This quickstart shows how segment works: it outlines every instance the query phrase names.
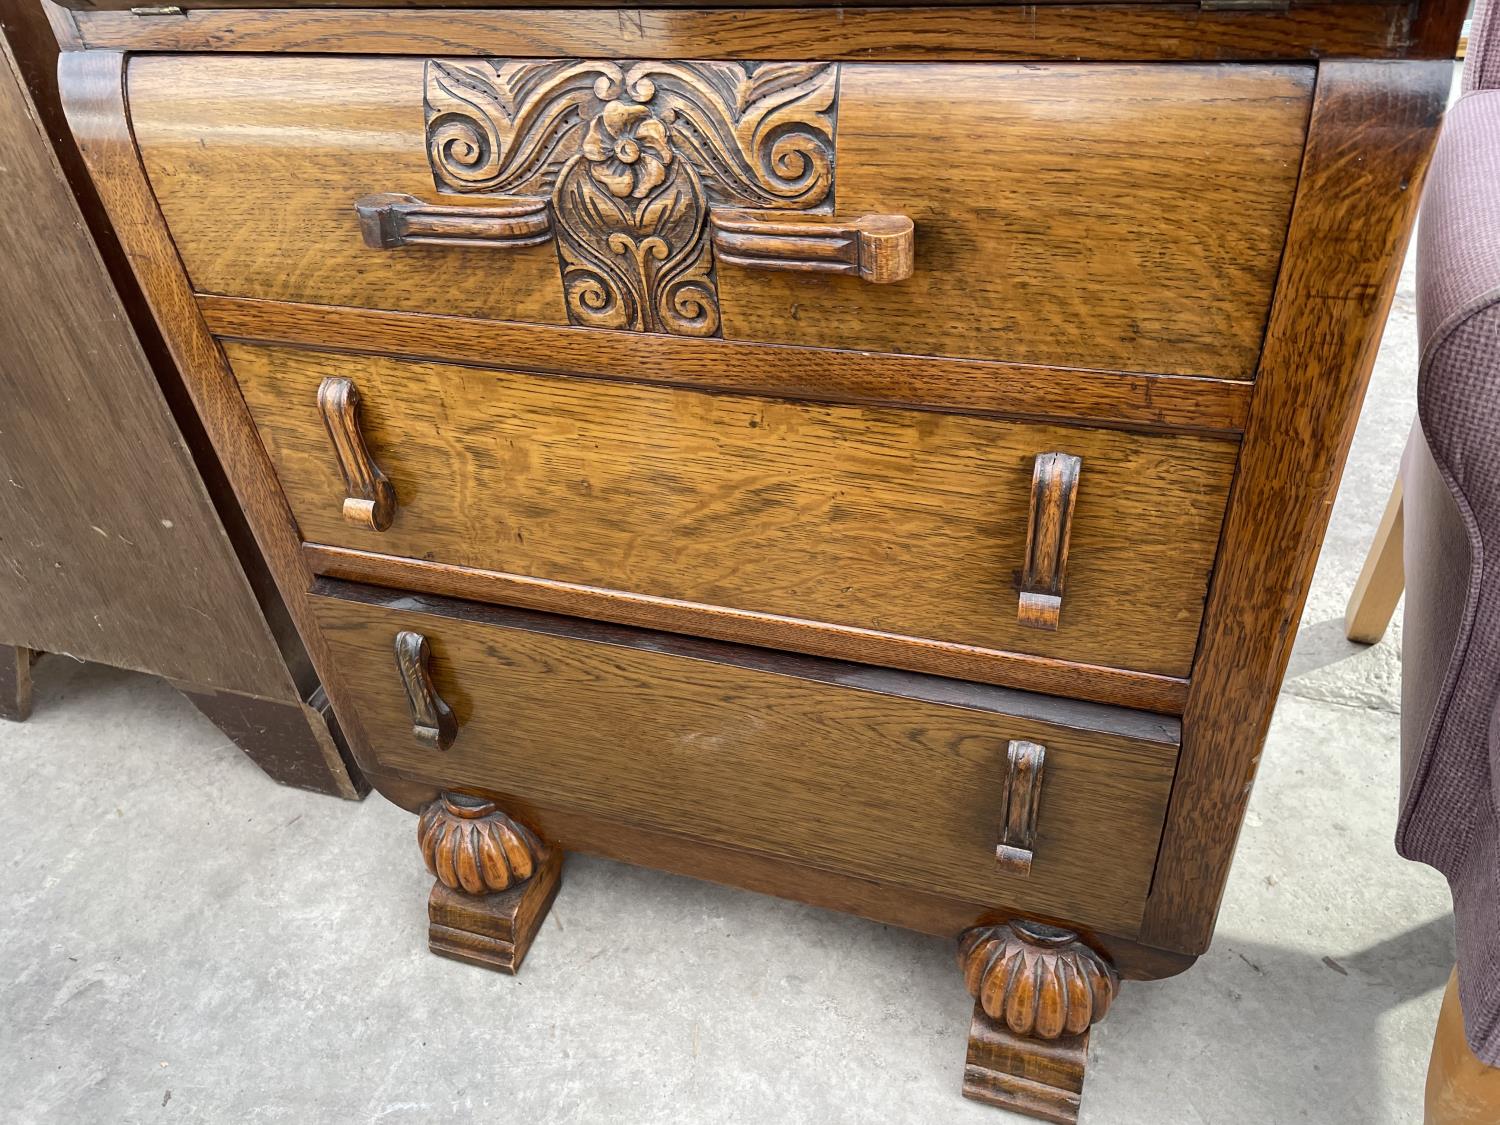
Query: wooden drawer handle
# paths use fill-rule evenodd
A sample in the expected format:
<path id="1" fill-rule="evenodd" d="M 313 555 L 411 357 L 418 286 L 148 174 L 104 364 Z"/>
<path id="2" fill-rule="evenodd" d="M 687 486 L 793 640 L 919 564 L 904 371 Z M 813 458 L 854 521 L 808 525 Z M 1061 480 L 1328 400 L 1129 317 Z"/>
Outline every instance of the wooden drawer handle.
<path id="1" fill-rule="evenodd" d="M 736 212 L 715 211 L 711 215 L 716 260 L 742 267 L 832 273 L 857 276 L 868 282 L 879 284 L 899 282 L 912 276 L 914 265 L 914 224 L 904 215 L 868 215 L 847 224 L 813 218 L 795 220 Z"/>
<path id="2" fill-rule="evenodd" d="M 327 377 L 319 384 L 318 405 L 349 493 L 343 502 L 342 511 L 345 518 L 358 525 L 380 531 L 388 529 L 393 519 L 396 503 L 394 488 L 371 457 L 361 432 L 359 418 L 360 396 L 352 380 L 340 377 Z"/>
<path id="3" fill-rule="evenodd" d="M 996 848 L 997 863 L 1003 873 L 1028 876 L 1033 860 L 1045 751 L 1043 746 L 1028 741 L 1016 740 L 1009 743 L 1006 785 L 1002 797 L 1000 838 Z"/>
<path id="4" fill-rule="evenodd" d="M 430 644 L 425 635 L 412 631 L 401 631 L 395 637 L 394 646 L 397 665 L 407 695 L 413 722 L 413 734 L 422 745 L 445 752 L 453 743 L 457 734 L 457 721 L 451 709 L 436 691 L 430 672 Z"/>
<path id="5" fill-rule="evenodd" d="M 546 199 L 519 199 L 485 205 L 445 205 L 429 203 L 409 195 L 389 193 L 366 196 L 355 203 L 365 245 L 381 250 L 410 245 L 428 245 L 500 249 L 534 246 L 548 242 L 552 236 L 551 218 Z"/>
<path id="6" fill-rule="evenodd" d="M 1047 452 L 1035 456 L 1024 566 L 1021 574 L 1018 619 L 1022 626 L 1050 630 L 1058 629 L 1071 529 L 1082 459 L 1062 452 Z"/>

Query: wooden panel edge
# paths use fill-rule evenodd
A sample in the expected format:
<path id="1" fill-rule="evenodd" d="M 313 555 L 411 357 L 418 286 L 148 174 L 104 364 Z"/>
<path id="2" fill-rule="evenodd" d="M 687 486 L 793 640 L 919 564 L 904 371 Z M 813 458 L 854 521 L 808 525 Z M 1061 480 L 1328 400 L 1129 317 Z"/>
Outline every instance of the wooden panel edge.
<path id="1" fill-rule="evenodd" d="M 314 576 L 302 555 L 296 523 L 223 354 L 207 329 L 141 163 L 127 115 L 126 55 L 111 51 L 74 51 L 61 54 L 58 74 L 63 107 L 73 134 L 111 223 L 217 453 L 224 464 L 248 522 L 328 696 L 359 767 L 372 765 L 360 716 L 345 692 L 306 597 Z"/>
<path id="2" fill-rule="evenodd" d="M 1196 954 L 1208 948 L 1246 807 L 1396 283 L 1427 163 L 1450 87 L 1452 62 L 1337 61 L 1320 65 L 1303 168 L 1238 473 L 1230 501 L 1184 717 L 1184 746 L 1142 934 L 1153 944 Z"/>
<path id="3" fill-rule="evenodd" d="M 326 577 L 534 610 L 600 619 L 634 627 L 708 636 L 728 642 L 790 649 L 817 657 L 880 663 L 929 675 L 939 675 L 1169 715 L 1181 715 L 1188 696 L 1188 679 L 965 645 L 824 622 L 666 598 L 455 565 L 310 543 L 304 547 L 311 568 Z"/>
<path id="4" fill-rule="evenodd" d="M 705 636 L 732 643 L 789 649 L 816 657 L 884 664 L 895 668 L 1173 716 L 1180 715 L 1188 694 L 1188 681 L 1174 677 L 1116 669 L 783 616 L 400 557 L 376 554 L 320 544 L 305 544 L 304 551 L 310 569 L 329 578 L 606 621 L 634 627 Z"/>
<path id="5" fill-rule="evenodd" d="M 75 13 L 67 7 L 52 0 L 39 0 L 45 17 L 53 33 L 59 48 L 64 51 L 80 50 L 84 46 L 81 32 L 78 26 Z"/>
<path id="6" fill-rule="evenodd" d="M 197 303 L 211 330 L 221 338 L 249 343 L 288 344 L 320 351 L 390 355 L 409 359 L 555 375 L 568 375 L 781 398 L 886 406 L 1150 431 L 1162 430 L 1234 438 L 1246 422 L 1253 383 L 1208 377 L 1125 373 L 970 360 L 666 336 L 411 313 L 200 295 Z"/>
<path id="7" fill-rule="evenodd" d="M 199 9 L 142 18 L 126 11 L 79 11 L 76 18 L 87 47 L 144 51 L 212 51 L 669 58 L 681 56 L 687 43 L 698 57 L 795 60 L 856 61 L 1306 61 L 1326 57 L 1407 57 L 1412 51 L 1412 4 L 1356 1 L 1287 8 L 1204 10 L 1189 4 L 1127 6 L 1108 4 L 899 8 L 632 9 L 629 13 L 596 9 L 539 8 L 422 10 L 397 8 Z"/>

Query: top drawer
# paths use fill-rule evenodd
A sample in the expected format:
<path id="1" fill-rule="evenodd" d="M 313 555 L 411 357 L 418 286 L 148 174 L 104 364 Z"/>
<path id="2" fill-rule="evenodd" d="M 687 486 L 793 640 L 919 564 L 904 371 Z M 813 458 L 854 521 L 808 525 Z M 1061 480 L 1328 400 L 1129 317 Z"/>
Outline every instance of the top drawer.
<path id="1" fill-rule="evenodd" d="M 994 359 L 1031 364 L 1244 378 L 1253 376 L 1296 182 L 1313 78 L 1310 66 L 878 64 L 182 57 L 141 57 L 129 67 L 129 98 L 136 137 L 157 196 L 198 291 L 224 295 L 897 353 Z M 366 247 L 354 204 L 371 195 L 410 196 L 427 214 L 386 213 L 387 234 L 412 233 L 448 244 Z M 902 274 L 900 218 L 914 222 L 912 276 L 891 285 L 820 270 L 863 254 L 877 276 Z M 864 216 L 898 217 L 874 226 L 862 252 L 855 229 Z"/>

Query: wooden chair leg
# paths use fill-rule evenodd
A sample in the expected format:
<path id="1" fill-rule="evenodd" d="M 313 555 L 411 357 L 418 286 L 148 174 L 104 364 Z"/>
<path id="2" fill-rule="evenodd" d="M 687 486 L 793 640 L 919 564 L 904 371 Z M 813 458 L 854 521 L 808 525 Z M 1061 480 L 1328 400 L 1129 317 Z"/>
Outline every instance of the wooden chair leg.
<path id="1" fill-rule="evenodd" d="M 30 716 L 32 704 L 32 683 L 31 668 L 38 654 L 27 648 L 5 645 L 0 645 L 0 719 L 23 721 Z"/>
<path id="2" fill-rule="evenodd" d="M 1404 587 L 1404 573 L 1402 543 L 1403 529 L 1403 485 L 1399 476 L 1392 490 L 1369 552 L 1357 580 L 1346 611 L 1345 626 L 1348 639 L 1357 643 L 1376 644 L 1386 631 Z"/>
<path id="3" fill-rule="evenodd" d="M 1450 976 L 1438 1020 L 1426 1083 L 1424 1125 L 1491 1125 L 1500 1120 L 1500 1068 L 1487 1066 L 1473 1054 L 1465 1038 L 1455 970 Z"/>

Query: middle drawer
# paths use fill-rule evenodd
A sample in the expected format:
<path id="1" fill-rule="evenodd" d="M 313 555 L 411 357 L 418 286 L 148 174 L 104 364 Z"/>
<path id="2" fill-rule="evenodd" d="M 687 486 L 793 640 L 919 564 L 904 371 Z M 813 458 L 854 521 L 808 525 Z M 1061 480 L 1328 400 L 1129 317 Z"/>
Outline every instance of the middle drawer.
<path id="1" fill-rule="evenodd" d="M 1097 695 L 1074 665 L 1090 665 L 1150 677 L 1183 677 L 1189 672 L 1237 448 L 1232 441 L 1187 435 L 1153 435 L 898 409 L 806 403 L 644 385 L 230 343 L 227 353 L 318 569 L 323 573 L 1028 687 Z M 1076 485 L 1062 506 L 1065 567 L 1055 630 L 1024 625 L 1018 607 L 1033 509 L 1046 502 L 1032 480 L 1039 454 L 1076 458 Z M 393 517 L 384 531 L 344 515 L 350 489 L 318 398 L 324 380 L 349 380 L 359 399 L 350 419 L 368 456 L 394 488 Z M 1038 662 L 1067 662 L 1069 683 L 1037 682 L 1059 672 Z"/>

